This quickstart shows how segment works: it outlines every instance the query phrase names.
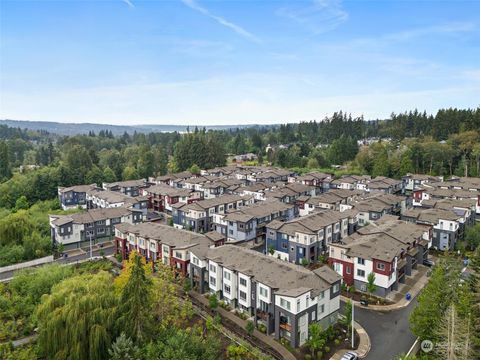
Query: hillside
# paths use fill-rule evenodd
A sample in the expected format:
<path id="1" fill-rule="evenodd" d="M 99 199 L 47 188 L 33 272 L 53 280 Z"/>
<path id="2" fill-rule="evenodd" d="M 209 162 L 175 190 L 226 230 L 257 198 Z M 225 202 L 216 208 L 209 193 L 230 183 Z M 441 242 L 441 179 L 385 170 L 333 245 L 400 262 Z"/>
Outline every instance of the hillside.
<path id="1" fill-rule="evenodd" d="M 65 135 L 87 134 L 91 131 L 97 133 L 103 130 L 111 131 L 113 135 L 121 135 L 126 132 L 132 134 L 135 132 L 139 133 L 162 132 L 182 132 L 186 131 L 188 126 L 184 125 L 134 125 L 130 126 L 124 125 L 97 124 L 91 123 L 66 123 L 43 121 L 14 120 L 6 119 L 0 119 L 0 125 L 6 125 L 10 127 L 26 129 L 39 131 L 44 130 L 54 134 Z M 255 127 L 259 125 L 218 125 L 216 126 L 205 126 L 207 130 L 224 130 L 240 128 Z M 196 126 L 190 126 L 191 130 Z M 265 125 L 268 126 L 275 126 L 273 125 Z"/>

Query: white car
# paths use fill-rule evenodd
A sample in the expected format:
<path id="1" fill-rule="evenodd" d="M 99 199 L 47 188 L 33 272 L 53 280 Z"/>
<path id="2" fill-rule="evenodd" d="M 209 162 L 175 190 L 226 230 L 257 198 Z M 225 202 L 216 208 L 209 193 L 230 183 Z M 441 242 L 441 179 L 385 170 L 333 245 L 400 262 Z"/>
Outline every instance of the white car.
<path id="1" fill-rule="evenodd" d="M 359 358 L 357 354 L 355 352 L 349 351 L 342 356 L 341 360 L 358 360 Z"/>

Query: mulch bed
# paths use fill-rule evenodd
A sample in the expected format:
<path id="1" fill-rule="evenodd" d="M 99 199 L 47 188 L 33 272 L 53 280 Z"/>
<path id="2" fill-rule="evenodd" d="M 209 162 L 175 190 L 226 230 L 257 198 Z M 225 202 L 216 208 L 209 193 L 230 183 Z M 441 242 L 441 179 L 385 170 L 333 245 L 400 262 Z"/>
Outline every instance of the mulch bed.
<path id="1" fill-rule="evenodd" d="M 336 335 L 336 339 L 340 337 L 341 341 L 338 345 L 335 345 L 335 339 L 333 339 L 327 342 L 326 346 L 330 348 L 329 352 L 322 351 L 322 359 L 329 359 L 339 350 L 344 349 L 353 350 L 357 349 L 359 344 L 360 338 L 357 332 L 355 330 L 355 346 L 353 349 L 351 346 L 351 332 L 348 334 L 346 334 L 346 328 L 340 324 L 336 324 L 334 327 Z M 299 349 L 297 349 L 297 353 L 296 355 L 298 359 L 304 359 L 306 354 L 311 354 L 310 350 L 307 346 L 303 346 Z M 318 358 L 314 358 L 311 360 L 318 360 Z"/>
<path id="2" fill-rule="evenodd" d="M 341 294 L 341 295 L 351 299 L 353 298 L 354 301 L 359 301 L 363 299 L 367 299 L 369 303 L 370 304 L 381 305 L 389 305 L 393 304 L 393 302 L 387 299 L 380 298 L 375 296 L 371 297 L 368 295 L 360 292 L 350 293 L 342 289 Z M 377 302 L 381 303 L 377 304 Z"/>

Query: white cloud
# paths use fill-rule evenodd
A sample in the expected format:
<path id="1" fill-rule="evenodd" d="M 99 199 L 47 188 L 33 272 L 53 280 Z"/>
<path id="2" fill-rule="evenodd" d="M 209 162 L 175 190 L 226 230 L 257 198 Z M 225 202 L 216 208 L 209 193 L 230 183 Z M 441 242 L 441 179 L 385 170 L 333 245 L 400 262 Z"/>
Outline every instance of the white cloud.
<path id="1" fill-rule="evenodd" d="M 197 11 L 206 16 L 214 20 L 220 24 L 232 30 L 238 34 L 254 42 L 259 43 L 261 42 L 260 39 L 240 26 L 229 21 L 222 17 L 213 14 L 208 10 L 200 5 L 194 0 L 181 0 L 184 4 L 192 9 Z"/>
<path id="2" fill-rule="evenodd" d="M 345 95 L 335 95 L 331 90 L 303 82 L 295 85 L 293 77 L 274 74 L 246 74 L 226 77 L 218 77 L 195 81 L 102 87 L 50 92 L 42 91 L 21 94 L 3 93 L 0 100 L 2 104 L 0 118 L 71 122 L 85 122 L 123 124 L 189 124 L 193 125 L 281 123 L 315 119 L 320 120 L 326 115 L 338 110 L 350 112 L 355 116 L 363 114 L 367 119 L 388 117 L 392 111 L 399 112 L 415 108 L 432 112 L 444 107 L 477 107 L 480 84 L 466 81 L 439 88 L 419 91 L 391 90 L 384 88 L 373 90 L 350 89 Z M 302 94 L 298 94 L 298 89 L 306 88 Z"/>
<path id="3" fill-rule="evenodd" d="M 343 8 L 340 0 L 314 0 L 311 5 L 305 7 L 297 6 L 293 6 L 283 7 L 277 10 L 277 15 L 290 19 L 303 26 L 315 34 L 318 34 L 330 31 L 334 29 L 343 23 L 348 19 L 348 13 Z"/>
<path id="4" fill-rule="evenodd" d="M 130 8 L 135 8 L 134 4 L 129 0 L 122 0 L 123 2 L 127 4 Z"/>
<path id="5" fill-rule="evenodd" d="M 475 31 L 476 29 L 475 24 L 468 22 L 464 23 L 449 23 L 438 25 L 426 27 L 411 29 L 394 33 L 388 34 L 383 38 L 387 40 L 403 41 L 407 41 L 416 38 L 432 35 L 442 35 L 455 34 Z"/>

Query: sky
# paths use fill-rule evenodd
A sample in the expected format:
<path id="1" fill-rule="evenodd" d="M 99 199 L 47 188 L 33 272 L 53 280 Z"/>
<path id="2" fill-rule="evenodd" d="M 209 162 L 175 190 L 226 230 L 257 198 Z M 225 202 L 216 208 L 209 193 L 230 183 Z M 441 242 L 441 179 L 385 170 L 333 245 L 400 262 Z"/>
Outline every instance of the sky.
<path id="1" fill-rule="evenodd" d="M 280 123 L 319 120 L 339 110 L 369 119 L 386 118 L 391 114 L 417 108 L 432 113 L 444 107 L 470 108 L 480 106 L 480 1 L 363 1 L 320 0 L 300 1 L 239 0 L 221 1 L 191 0 L 109 0 L 85 1 L 63 0 L 51 1 L 0 0 L 0 119 L 120 124 L 124 125 L 143 124 L 219 125 Z"/>

